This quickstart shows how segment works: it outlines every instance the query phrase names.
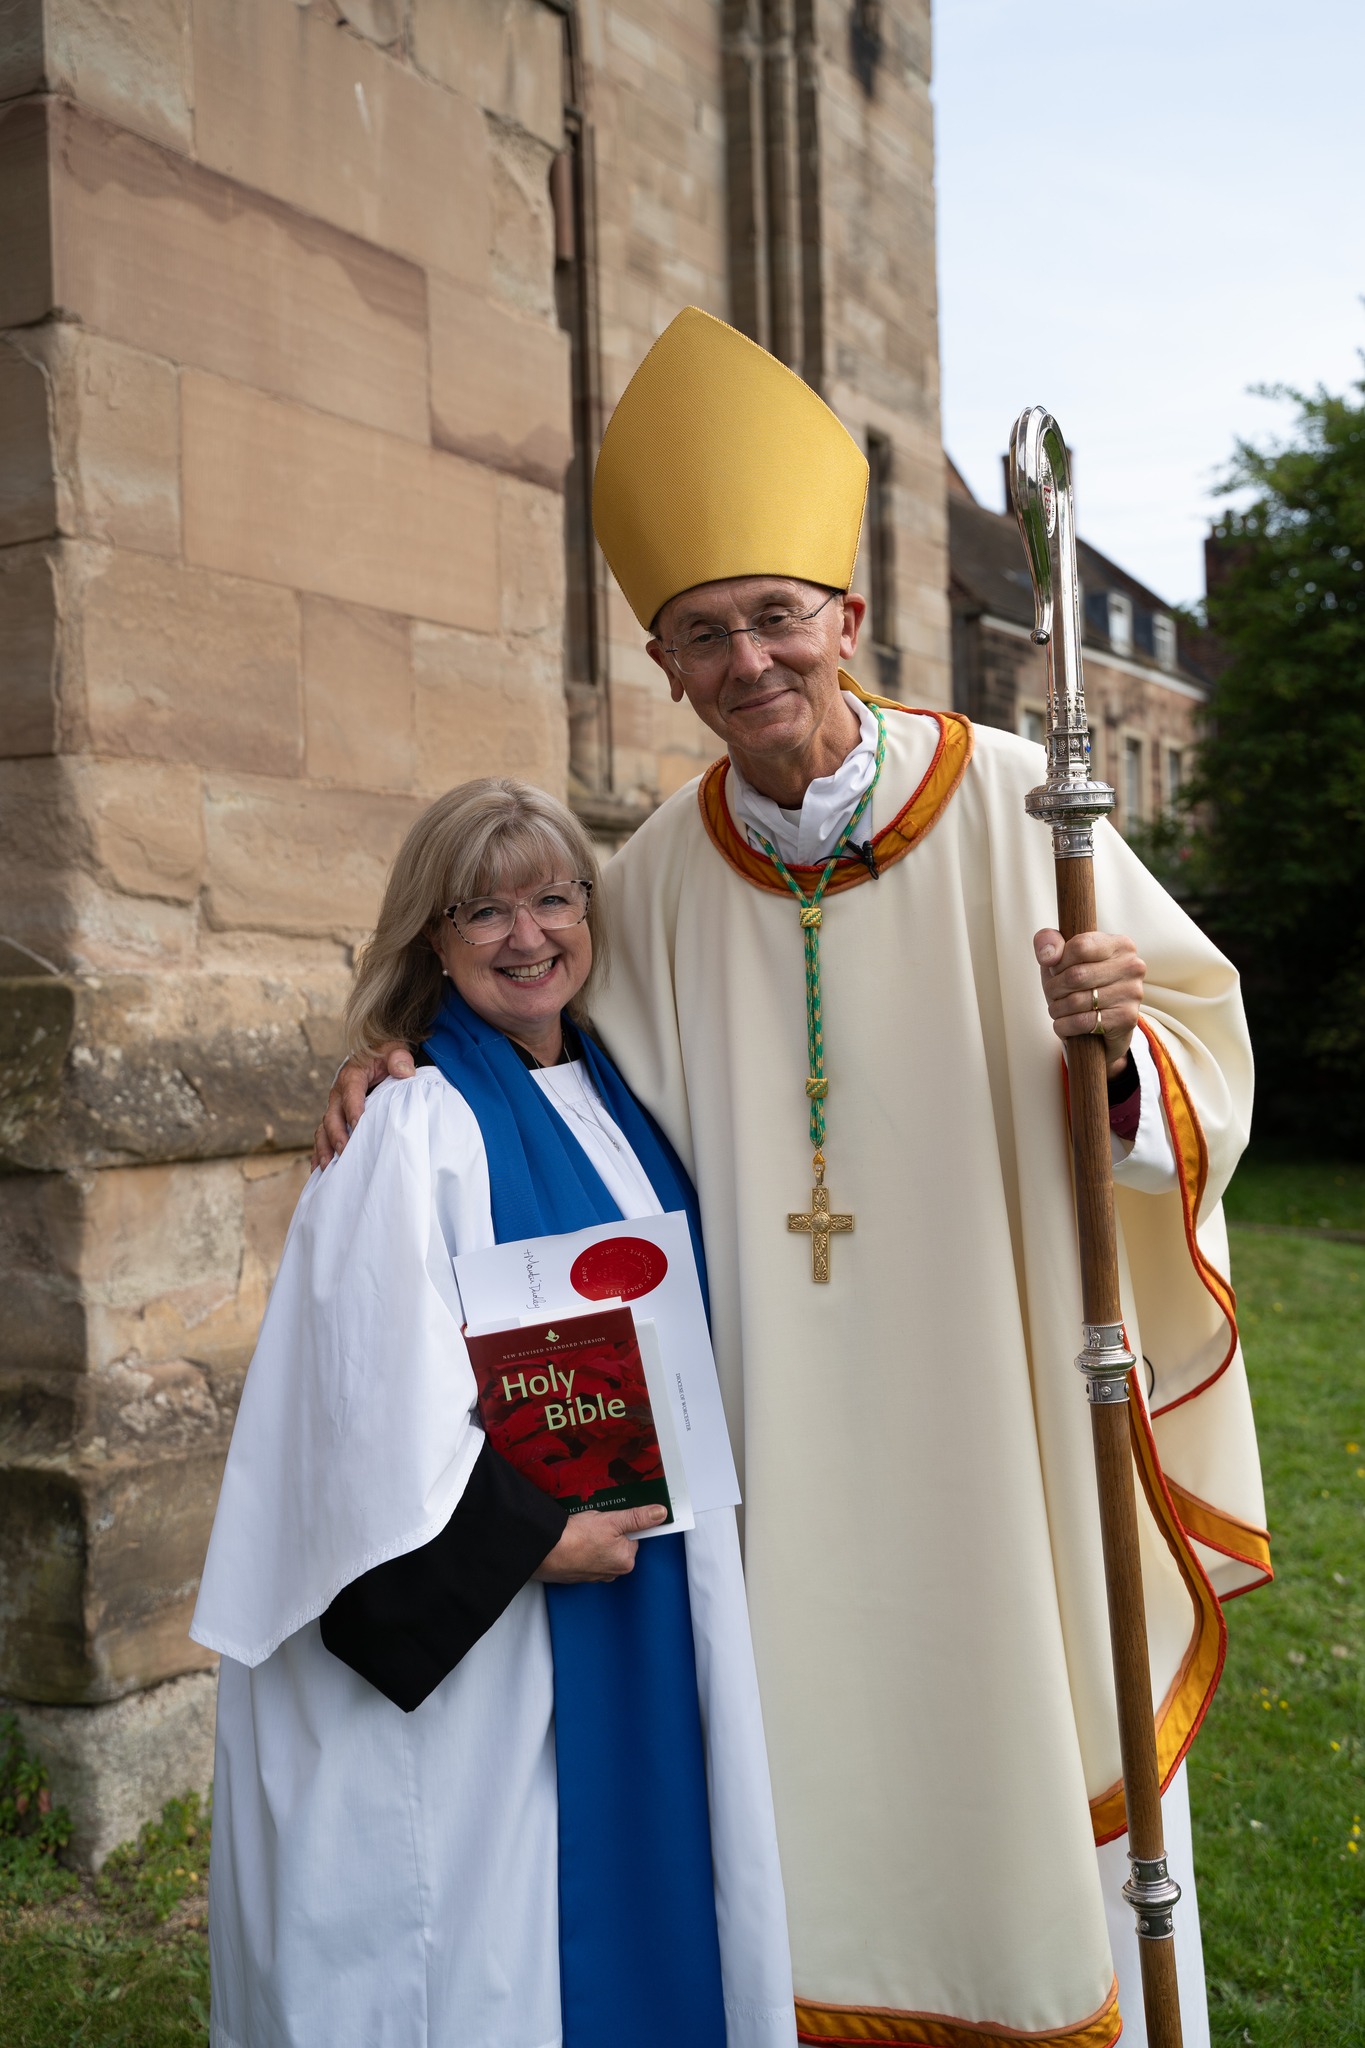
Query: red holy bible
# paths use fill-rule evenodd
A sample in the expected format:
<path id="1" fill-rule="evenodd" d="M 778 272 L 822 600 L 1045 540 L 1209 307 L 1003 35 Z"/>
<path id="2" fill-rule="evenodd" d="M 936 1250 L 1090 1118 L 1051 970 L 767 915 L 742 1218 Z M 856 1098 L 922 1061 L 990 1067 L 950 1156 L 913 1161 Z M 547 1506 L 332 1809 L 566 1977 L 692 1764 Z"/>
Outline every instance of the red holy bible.
<path id="1" fill-rule="evenodd" d="M 629 1309 L 622 1307 L 465 1338 L 478 1389 L 478 1415 L 493 1450 L 572 1513 L 588 1509 L 609 1511 L 662 1503 L 674 1515 L 636 1327 Z"/>

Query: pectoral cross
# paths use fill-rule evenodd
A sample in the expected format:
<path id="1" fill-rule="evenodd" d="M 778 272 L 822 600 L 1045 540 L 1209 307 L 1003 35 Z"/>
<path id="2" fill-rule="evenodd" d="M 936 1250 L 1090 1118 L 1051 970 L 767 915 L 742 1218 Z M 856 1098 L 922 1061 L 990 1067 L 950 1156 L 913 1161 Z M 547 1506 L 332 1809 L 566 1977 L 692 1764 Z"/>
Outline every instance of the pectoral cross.
<path id="1" fill-rule="evenodd" d="M 817 1163 L 810 1213 L 788 1212 L 788 1231 L 810 1234 L 812 1241 L 812 1279 L 817 1284 L 828 1284 L 830 1273 L 830 1235 L 852 1232 L 855 1217 L 850 1213 L 832 1213 L 830 1209 L 830 1194 L 823 1184 L 823 1167 Z"/>

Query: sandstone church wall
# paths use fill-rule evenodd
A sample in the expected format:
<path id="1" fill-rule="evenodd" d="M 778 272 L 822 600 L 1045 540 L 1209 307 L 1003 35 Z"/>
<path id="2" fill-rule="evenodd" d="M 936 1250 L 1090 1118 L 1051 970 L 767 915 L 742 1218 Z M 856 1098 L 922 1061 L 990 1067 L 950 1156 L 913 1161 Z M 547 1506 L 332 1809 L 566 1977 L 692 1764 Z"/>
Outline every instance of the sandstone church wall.
<path id="1" fill-rule="evenodd" d="M 715 751 L 689 711 L 672 707 L 621 598 L 584 546 L 584 482 L 601 428 L 636 361 L 689 300 L 736 321 L 817 384 L 857 434 L 877 438 L 881 488 L 868 568 L 881 609 L 864 679 L 938 705 L 950 700 L 935 316 L 928 0 L 383 0 L 7 0 L 0 19 L 0 1480 L 0 1691 L 37 1717 L 79 1810 L 81 1853 L 97 1858 L 162 1796 L 205 1774 L 211 1663 L 185 1636 L 234 1405 L 333 1066 L 350 966 L 398 840 L 429 796 L 475 773 L 514 771 L 570 796 L 609 844 Z M 600 584 L 600 629 L 581 672 L 573 645 L 574 579 Z"/>
<path id="2" fill-rule="evenodd" d="M 866 533 L 859 588 L 885 597 L 871 636 L 896 659 L 881 662 L 868 644 L 859 679 L 915 702 L 951 705 L 946 535 L 939 412 L 929 0 L 851 8 L 840 0 L 714 0 L 698 7 L 631 0 L 609 7 L 594 0 L 582 8 L 598 145 L 603 378 L 607 411 L 667 319 L 689 300 L 730 320 L 780 355 L 819 390 L 861 442 L 878 435 L 888 455 L 884 577 L 873 578 Z M 614 586 L 609 593 L 611 698 L 617 786 L 636 801 L 656 802 L 700 772 L 716 749 L 688 710 L 670 704 L 629 609 Z M 877 26 L 860 75 L 854 25 L 863 16 Z"/>
<path id="3" fill-rule="evenodd" d="M 212 1664 L 185 1636 L 235 1398 L 305 1163 L 300 1151 L 335 1062 L 352 947 L 372 918 L 387 859 L 426 798 L 472 773 L 509 770 L 564 790 L 562 476 L 569 452 L 567 345 L 555 318 L 548 170 L 561 138 L 561 23 L 532 0 L 299 8 L 289 0 L 36 0 L 6 9 L 0 108 L 0 626 L 6 650 L 0 770 L 0 930 L 3 948 L 0 1026 L 7 1072 L 0 1207 L 5 1473 L 0 1521 L 0 1692 L 84 1712 L 61 1724 L 89 1854 L 128 1830 L 113 1778 L 139 1776 L 137 1695 L 169 1772 L 203 1777 L 207 1716 L 188 1675 Z"/>

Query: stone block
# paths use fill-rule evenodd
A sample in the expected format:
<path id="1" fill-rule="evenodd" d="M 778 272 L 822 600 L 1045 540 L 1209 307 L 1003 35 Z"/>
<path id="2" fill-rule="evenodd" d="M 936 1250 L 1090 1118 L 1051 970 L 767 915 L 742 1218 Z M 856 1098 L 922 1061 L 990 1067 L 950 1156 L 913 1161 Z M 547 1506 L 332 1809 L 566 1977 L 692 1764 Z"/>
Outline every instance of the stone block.
<path id="1" fill-rule="evenodd" d="M 403 33 L 405 7 L 404 0 L 337 0 L 339 15 L 350 27 L 381 47 L 389 47 L 399 41 Z"/>
<path id="2" fill-rule="evenodd" d="M 143 755 L 254 772 L 295 774 L 301 762 L 302 728 L 297 600 L 284 590 L 124 551 L 90 551 L 86 557 L 80 618 L 86 742 L 100 752 Z"/>
<path id="3" fill-rule="evenodd" d="M 270 0 L 193 0 L 196 152 L 202 162 L 311 215 L 451 275 L 479 281 L 487 275 L 489 239 L 486 150 L 481 117 L 474 104 L 394 62 L 368 43 L 320 15 Z"/>
<path id="4" fill-rule="evenodd" d="M 187 0 L 45 0 L 45 73 L 48 89 L 68 96 L 125 128 L 172 147 L 188 151 L 193 141 L 191 62 Z"/>
<path id="5" fill-rule="evenodd" d="M 203 869 L 202 789 L 198 768 L 161 762 L 70 757 L 61 764 L 71 786 L 73 806 L 82 820 L 91 863 L 98 875 L 125 894 L 194 902 Z"/>
<path id="6" fill-rule="evenodd" d="M 238 1305 L 243 1229 L 243 1183 L 236 1161 L 212 1161 L 107 1169 L 88 1177 L 82 1189 L 79 1267 L 73 1275 L 87 1318 L 87 1364 L 93 1367 L 131 1358 L 158 1361 L 174 1355 L 222 1356 L 224 1343 L 233 1356 L 252 1341 L 255 1303 L 243 1315 Z"/>
<path id="7" fill-rule="evenodd" d="M 674 752 L 664 749 L 654 754 L 657 797 L 662 802 L 695 780 L 707 764 L 688 752 Z"/>
<path id="8" fill-rule="evenodd" d="M 85 1652 L 82 1599 L 85 1564 L 85 1520 L 77 1493 L 63 1473 L 38 1466 L 26 1470 L 9 1466 L 0 1489 L 0 1552 L 5 1558 L 3 1595 L 0 1599 L 0 1686 L 6 1694 L 58 1700 L 80 1698 L 89 1676 Z"/>
<path id="9" fill-rule="evenodd" d="M 261 928 L 307 935 L 323 933 L 354 941 L 373 926 L 388 868 L 403 836 L 421 806 L 414 798 L 349 790 L 310 788 L 262 779 L 212 777 L 206 796 L 206 913 L 211 924 L 227 928 Z"/>
<path id="10" fill-rule="evenodd" d="M 519 636 L 533 634 L 554 643 L 554 657 L 559 660 L 565 601 L 564 503 L 560 493 L 504 476 L 498 484 L 499 553 L 503 571 L 500 593 L 503 632 Z"/>
<path id="11" fill-rule="evenodd" d="M 554 222 L 549 190 L 550 148 L 523 130 L 490 116 L 488 120 L 493 287 L 501 300 L 549 323 L 556 317 L 554 290 Z"/>
<path id="12" fill-rule="evenodd" d="M 220 1418 L 210 1401 L 213 1424 L 209 1439 L 200 1448 L 163 1452 L 145 1436 L 132 1449 L 89 1472 L 83 1489 L 91 1541 L 84 1586 L 86 1677 L 78 1697 L 93 1701 L 114 1699 L 184 1673 L 213 1668 L 218 1660 L 188 1636 L 230 1431 L 230 1416 Z M 137 1373 L 129 1376 L 152 1384 L 154 1375 Z"/>
<path id="13" fill-rule="evenodd" d="M 42 101 L 27 100 L 0 107 L 0 327 L 20 326 L 43 318 L 53 305 L 53 252 L 46 114 Z"/>
<path id="14" fill-rule="evenodd" d="M 171 363 L 108 341 L 63 321 L 23 331 L 13 338 L 13 348 L 50 387 L 55 443 L 56 518 L 61 532 L 173 557 L 179 550 L 179 405 L 177 373 Z"/>
<path id="15" fill-rule="evenodd" d="M 197 921 L 194 905 L 202 859 L 201 811 L 196 770 L 63 756 L 0 763 L 0 928 L 9 943 L 11 971 L 17 963 L 14 944 L 29 948 L 30 960 L 51 962 L 53 971 L 74 962 L 88 971 L 107 961 L 127 970 L 138 959 L 162 963 L 193 955 Z"/>
<path id="16" fill-rule="evenodd" d="M 434 794 L 472 777 L 491 774 L 519 775 L 563 797 L 567 780 L 567 733 L 559 652 L 529 639 L 512 642 L 424 625 L 414 626 L 414 667 L 416 682 L 416 758 L 425 788 Z"/>
<path id="17" fill-rule="evenodd" d="M 488 631 L 498 617 L 495 482 L 492 473 L 458 458 L 193 373 L 181 378 L 185 550 L 192 562 L 384 610 Z"/>
<path id="18" fill-rule="evenodd" d="M 660 675 L 658 686 L 642 685 L 623 680 L 614 684 L 612 695 L 612 730 L 614 745 L 638 753 L 647 753 L 656 743 L 658 716 L 658 700 L 666 688 Z"/>
<path id="19" fill-rule="evenodd" d="M 0 1691 L 30 1701 L 70 1704 L 112 1700 L 146 1685 L 214 1664 L 212 1655 L 188 1640 L 187 1631 L 209 1532 L 231 1417 L 220 1415 L 193 1367 L 179 1371 L 200 1387 L 204 1442 L 195 1448 L 170 1448 L 142 1436 L 130 1449 L 110 1455 L 100 1438 L 38 1463 L 8 1462 L 0 1505 L 0 1544 L 8 1564 L 0 1613 Z M 155 1376 L 136 1372 L 129 1377 L 151 1388 Z"/>
<path id="20" fill-rule="evenodd" d="M 0 551 L 0 643 L 4 650 L 2 667 L 4 716 L 0 720 L 0 756 L 31 756 L 51 753 L 57 744 L 60 647 L 58 596 L 59 560 L 54 548 L 34 544 Z"/>
<path id="21" fill-rule="evenodd" d="M 4 0 L 0 7 L 0 100 L 47 91 L 63 94 L 109 117 L 121 126 L 183 150 L 191 147 L 190 70 L 186 0 Z"/>
<path id="22" fill-rule="evenodd" d="M 0 344 L 0 547 L 53 535 L 57 524 L 57 497 L 48 383 L 42 369 L 7 341 Z"/>
<path id="23" fill-rule="evenodd" d="M 569 340 L 558 328 L 511 311 L 446 279 L 429 278 L 431 337 L 431 413 L 433 438 L 439 445 L 475 460 L 559 489 L 572 452 Z"/>
<path id="24" fill-rule="evenodd" d="M 413 265 L 237 186 L 212 172 L 58 102 L 51 108 L 52 196 L 57 299 L 66 312 L 102 334 L 178 363 L 197 366 L 423 442 L 429 437 L 425 281 Z"/>
<path id="25" fill-rule="evenodd" d="M 104 1165 L 217 1157 L 308 1145 L 342 1049 L 340 1019 L 350 979 L 348 968 L 306 969 L 294 958 L 288 978 L 252 972 L 166 971 L 71 980 L 35 975 L 0 980 L 0 1169 L 60 1176 Z M 243 1165 L 252 1189 L 246 1209 L 260 1201 L 260 1171 L 274 1171 L 275 1153 Z"/>
<path id="26" fill-rule="evenodd" d="M 305 771 L 309 779 L 367 788 L 409 789 L 413 782 L 413 689 L 409 622 L 404 618 L 307 596 L 301 605 L 305 733 Z"/>
<path id="27" fill-rule="evenodd" d="M 103 1417 L 101 1441 L 117 1448 L 156 1432 L 178 1451 L 194 1448 L 215 1420 L 194 1385 L 136 1414 L 127 1403 L 143 1396 L 126 1375 L 175 1361 L 241 1374 L 251 1353 L 288 1217 L 308 1169 L 303 1154 L 270 1156 L 249 1178 L 240 1159 L 203 1160 L 0 1178 L 0 1234 L 9 1278 L 0 1310 L 7 1373 L 88 1375 Z"/>
<path id="28" fill-rule="evenodd" d="M 129 896 L 92 873 L 61 872 L 60 918 L 50 926 L 35 921 L 28 926 L 29 941 L 61 970 L 86 975 L 192 964 L 197 955 L 200 926 L 197 905 L 164 897 Z M 5 911 L 13 926 L 15 911 L 11 895 Z"/>
<path id="29" fill-rule="evenodd" d="M 263 1299 L 273 1282 L 294 1210 L 312 1169 L 307 1153 L 274 1153 L 245 1158 L 239 1163 L 243 1181 L 243 1276 L 247 1285 L 259 1291 Z M 326 1067 L 323 1078 L 330 1084 L 335 1062 Z"/>
<path id="30" fill-rule="evenodd" d="M 9 970 L 31 975 L 36 964 L 55 975 L 70 966 L 75 892 L 81 880 L 82 824 L 73 810 L 70 788 L 59 756 L 0 762 L 0 932 L 5 936 L 0 958 Z"/>
<path id="31" fill-rule="evenodd" d="M 166 1801 L 193 1791 L 206 1794 L 213 1776 L 217 1673 L 208 1670 L 185 1675 L 113 1703 L 91 1707 L 53 1707 L 6 1701 L 18 1714 L 27 1744 L 48 1766 L 54 1802 L 68 1808 L 74 1827 L 66 1858 L 78 1868 L 98 1872 L 113 1848 L 135 1838 L 143 1823 L 158 1818 Z"/>
<path id="32" fill-rule="evenodd" d="M 414 0 L 411 36 L 414 57 L 421 69 L 491 112 L 506 117 L 557 149 L 563 134 L 562 26 L 551 9 L 531 0 Z"/>
<path id="33" fill-rule="evenodd" d="M 0 1247 L 7 1284 L 0 1291 L 0 1347 L 7 1370 L 70 1372 L 83 1368 L 86 1356 L 86 1314 L 73 1281 L 79 1267 L 81 1192 L 75 1179 L 61 1175 L 0 1177 Z"/>
<path id="34" fill-rule="evenodd" d="M 43 85 L 43 0 L 0 0 L 0 99 L 8 99 L 40 91 Z"/>
<path id="35" fill-rule="evenodd" d="M 64 1062 L 74 1027 L 76 996 L 72 982 L 45 974 L 0 979 L 0 1168 L 17 1163 L 11 1148 L 29 1128 L 40 1128 L 50 1119 L 58 1094 Z"/>

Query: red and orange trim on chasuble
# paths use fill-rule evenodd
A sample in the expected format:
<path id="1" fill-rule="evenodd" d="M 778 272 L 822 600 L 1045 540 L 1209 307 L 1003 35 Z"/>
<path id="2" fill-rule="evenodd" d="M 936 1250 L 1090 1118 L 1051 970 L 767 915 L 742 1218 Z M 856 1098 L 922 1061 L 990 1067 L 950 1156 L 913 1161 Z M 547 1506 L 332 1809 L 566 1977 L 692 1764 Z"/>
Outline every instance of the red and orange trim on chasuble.
<path id="1" fill-rule="evenodd" d="M 1216 1381 L 1230 1364 L 1238 1345 L 1234 1293 L 1230 1283 L 1208 1260 L 1197 1242 L 1196 1225 L 1208 1174 L 1207 1147 L 1195 1108 L 1176 1066 L 1155 1031 L 1144 1023 L 1142 1027 L 1157 1068 L 1168 1125 L 1176 1151 L 1186 1242 L 1197 1275 L 1228 1321 L 1228 1344 L 1217 1369 L 1196 1388 L 1153 1412 L 1158 1416 L 1198 1396 Z M 1257 1581 L 1222 1597 L 1225 1602 L 1274 1578 L 1268 1532 L 1220 1510 L 1170 1480 L 1167 1484 L 1182 1524 L 1190 1536 L 1263 1574 Z"/>
<path id="2" fill-rule="evenodd" d="M 943 2015 L 910 2013 L 874 2006 L 837 2006 L 796 1997 L 797 2040 L 824 2048 L 862 2048 L 862 2044 L 897 2044 L 897 2048 L 1111 2048 L 1122 2032 L 1116 1979 L 1105 2002 L 1097 2011 L 1074 2026 L 1058 2030 L 1024 2031 L 954 2019 Z"/>
<path id="3" fill-rule="evenodd" d="M 1273 1578 L 1268 1532 L 1231 1516 L 1167 1479 L 1162 1469 L 1149 1418 L 1133 1374 L 1129 1410 L 1134 1460 L 1146 1500 L 1185 1582 L 1195 1609 L 1195 1626 L 1186 1654 L 1156 1718 L 1158 1765 L 1163 1793 L 1185 1756 L 1205 1716 L 1222 1673 L 1227 1633 L 1218 1596 L 1191 1546 L 1192 1538 L 1259 1571 L 1262 1577 L 1237 1591 L 1249 1591 Z M 1176 1161 L 1187 1250 L 1197 1276 L 1227 1322 L 1228 1341 L 1220 1363 L 1199 1385 L 1153 1412 L 1156 1417 L 1204 1393 L 1226 1370 L 1238 1347 L 1234 1294 L 1229 1280 L 1212 1265 L 1197 1242 L 1196 1223 L 1208 1176 L 1208 1149 L 1195 1106 L 1176 1065 L 1154 1028 L 1139 1020 L 1157 1069 Z M 1091 1801 L 1092 1824 L 1098 1844 L 1116 1838 L 1127 1826 L 1121 1781 Z"/>
<path id="4" fill-rule="evenodd" d="M 887 826 L 873 835 L 872 844 L 880 870 L 900 860 L 933 828 L 962 781 L 973 751 L 974 735 L 970 722 L 960 715 L 932 711 L 916 714 L 936 720 L 940 735 L 930 766 L 915 792 Z M 726 801 L 725 786 L 731 763 L 724 755 L 704 772 L 698 790 L 699 807 L 708 837 L 727 863 L 752 885 L 786 897 L 787 886 L 764 855 L 753 850 L 735 824 Z M 866 865 L 851 854 L 840 861 L 824 891 L 829 897 L 872 880 Z M 866 694 L 841 670 L 841 682 L 866 702 L 904 715 L 910 707 Z M 808 866 L 794 865 L 789 869 L 796 881 L 808 891 L 817 884 L 824 862 Z"/>

